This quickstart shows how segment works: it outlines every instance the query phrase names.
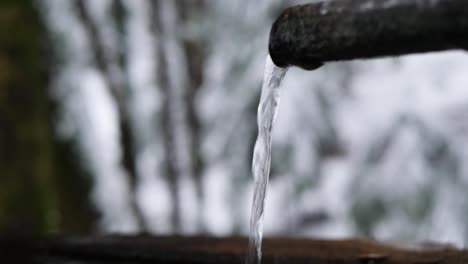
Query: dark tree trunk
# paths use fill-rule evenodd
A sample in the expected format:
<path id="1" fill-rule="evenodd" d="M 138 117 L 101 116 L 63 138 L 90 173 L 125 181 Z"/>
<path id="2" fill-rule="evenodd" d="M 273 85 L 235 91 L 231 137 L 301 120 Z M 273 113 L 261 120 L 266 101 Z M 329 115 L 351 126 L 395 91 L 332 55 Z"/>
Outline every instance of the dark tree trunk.
<path id="1" fill-rule="evenodd" d="M 73 147 L 67 143 L 57 140 L 54 134 L 54 118 L 57 110 L 49 97 L 50 58 L 51 53 L 46 38 L 47 34 L 37 11 L 34 1 L 25 1 L 6 0 L 0 2 L 0 204 L 0 233 L 5 232 L 11 235 L 56 232 L 86 232 L 92 229 L 96 215 L 93 207 L 88 199 L 89 187 L 88 179 L 74 155 Z"/>

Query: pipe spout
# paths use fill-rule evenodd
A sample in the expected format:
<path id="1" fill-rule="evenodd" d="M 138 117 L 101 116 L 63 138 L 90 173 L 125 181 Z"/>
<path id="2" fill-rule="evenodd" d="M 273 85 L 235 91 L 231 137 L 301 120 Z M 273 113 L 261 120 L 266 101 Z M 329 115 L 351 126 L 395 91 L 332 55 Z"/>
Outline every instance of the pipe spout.
<path id="1" fill-rule="evenodd" d="M 302 5 L 288 8 L 279 16 L 272 26 L 270 34 L 269 47 L 270 56 L 275 64 L 280 67 L 295 66 L 310 70 L 320 67 L 324 62 L 391 56 L 456 49 L 468 49 L 468 0 L 332 0 L 331 1 Z"/>

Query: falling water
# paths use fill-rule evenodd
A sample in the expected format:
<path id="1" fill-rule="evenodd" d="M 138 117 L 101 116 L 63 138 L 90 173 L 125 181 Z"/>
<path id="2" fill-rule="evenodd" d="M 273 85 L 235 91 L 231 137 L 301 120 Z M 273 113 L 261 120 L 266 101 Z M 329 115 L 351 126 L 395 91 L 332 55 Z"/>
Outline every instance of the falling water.
<path id="1" fill-rule="evenodd" d="M 255 145 L 252 165 L 252 169 L 255 185 L 251 216 L 249 243 L 248 254 L 246 264 L 260 263 L 262 254 L 261 250 L 263 226 L 264 206 L 270 169 L 271 157 L 271 135 L 273 123 L 276 116 L 279 99 L 279 87 L 283 78 L 287 72 L 287 68 L 280 68 L 276 66 L 268 55 L 266 62 L 262 89 L 260 102 L 259 104 L 257 117 L 258 129 L 258 136 Z"/>

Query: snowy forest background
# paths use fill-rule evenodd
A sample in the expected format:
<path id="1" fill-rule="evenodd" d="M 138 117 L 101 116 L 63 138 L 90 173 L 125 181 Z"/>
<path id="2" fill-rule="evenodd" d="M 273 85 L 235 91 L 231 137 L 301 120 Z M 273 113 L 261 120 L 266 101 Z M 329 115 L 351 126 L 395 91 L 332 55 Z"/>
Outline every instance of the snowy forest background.
<path id="1" fill-rule="evenodd" d="M 283 7 L 306 1 L 254 0 L 176 0 L 47 0 L 27 1 L 3 0 L 0 5 L 0 230 L 23 230 L 51 233 L 115 232 L 123 233 L 247 235 L 253 184 L 250 168 L 253 146 L 256 135 L 256 115 L 270 26 Z M 265 235 L 338 237 L 369 236 L 380 239 L 445 242 L 463 246 L 468 239 L 468 58 L 462 51 L 363 61 L 331 63 L 314 72 L 291 68 L 282 86 L 280 108 L 275 128 L 270 186 L 266 204 Z"/>

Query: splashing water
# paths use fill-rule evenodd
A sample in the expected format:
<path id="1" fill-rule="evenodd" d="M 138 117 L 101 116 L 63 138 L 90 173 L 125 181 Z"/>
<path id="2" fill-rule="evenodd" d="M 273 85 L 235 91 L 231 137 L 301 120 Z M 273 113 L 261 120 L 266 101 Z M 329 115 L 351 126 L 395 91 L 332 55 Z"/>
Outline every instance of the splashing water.
<path id="1" fill-rule="evenodd" d="M 273 123 L 276 116 L 279 100 L 279 87 L 283 78 L 287 72 L 287 68 L 280 68 L 276 66 L 268 55 L 266 62 L 262 89 L 260 102 L 259 104 L 257 117 L 258 129 L 258 136 L 255 145 L 252 166 L 252 170 L 255 184 L 254 195 L 251 214 L 249 244 L 248 254 L 246 264 L 257 264 L 261 262 L 261 252 L 263 225 L 264 208 L 270 169 L 271 157 L 271 147 L 272 139 L 271 135 Z"/>

